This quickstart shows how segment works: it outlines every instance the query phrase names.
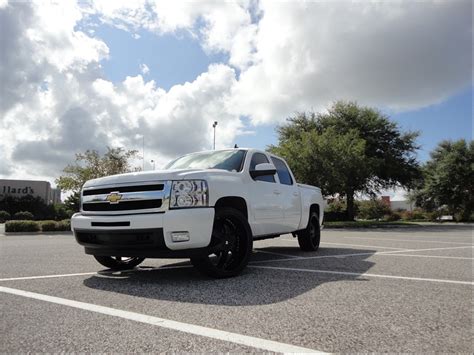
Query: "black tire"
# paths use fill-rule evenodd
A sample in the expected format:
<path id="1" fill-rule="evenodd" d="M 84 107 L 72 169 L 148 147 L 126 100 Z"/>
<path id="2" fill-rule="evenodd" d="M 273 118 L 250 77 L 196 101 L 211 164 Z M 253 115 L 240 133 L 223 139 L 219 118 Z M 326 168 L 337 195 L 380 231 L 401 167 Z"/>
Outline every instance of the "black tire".
<path id="1" fill-rule="evenodd" d="M 239 275 L 246 266 L 252 253 L 253 243 L 253 239 L 250 227 L 246 218 L 241 212 L 232 208 L 222 208 L 216 211 L 210 245 L 210 254 L 204 257 L 191 258 L 191 263 L 202 273 L 215 278 L 226 278 Z"/>
<path id="2" fill-rule="evenodd" d="M 309 220 L 306 229 L 302 230 L 297 233 L 298 241 L 301 250 L 306 251 L 316 251 L 319 249 L 320 239 L 321 232 L 320 231 L 319 218 L 316 212 L 311 212 Z"/>
<path id="3" fill-rule="evenodd" d="M 124 270 L 131 269 L 137 266 L 145 260 L 145 258 L 137 257 L 126 257 L 104 256 L 98 256 L 94 255 L 94 257 L 100 264 L 113 270 Z"/>

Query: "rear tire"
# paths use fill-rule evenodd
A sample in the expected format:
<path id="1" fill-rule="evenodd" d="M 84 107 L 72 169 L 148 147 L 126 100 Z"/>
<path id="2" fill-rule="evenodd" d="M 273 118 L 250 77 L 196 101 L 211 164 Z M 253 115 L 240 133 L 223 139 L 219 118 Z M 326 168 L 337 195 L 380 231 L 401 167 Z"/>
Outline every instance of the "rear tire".
<path id="1" fill-rule="evenodd" d="M 104 256 L 98 256 L 94 255 L 94 258 L 102 265 L 110 269 L 119 271 L 120 270 L 124 270 L 131 269 L 137 266 L 145 260 L 145 258 L 137 257 L 126 257 Z"/>
<path id="2" fill-rule="evenodd" d="M 246 266 L 252 253 L 253 243 L 253 238 L 250 227 L 246 218 L 241 212 L 232 208 L 223 208 L 216 211 L 211 239 L 210 247 L 211 253 L 204 257 L 191 258 L 191 262 L 196 268 L 200 272 L 214 278 L 226 278 L 239 275 Z"/>
<path id="3" fill-rule="evenodd" d="M 320 241 L 320 227 L 319 220 L 318 216 L 316 212 L 311 212 L 309 220 L 306 229 L 302 230 L 297 233 L 298 241 L 301 250 L 306 251 L 316 251 L 319 249 Z"/>

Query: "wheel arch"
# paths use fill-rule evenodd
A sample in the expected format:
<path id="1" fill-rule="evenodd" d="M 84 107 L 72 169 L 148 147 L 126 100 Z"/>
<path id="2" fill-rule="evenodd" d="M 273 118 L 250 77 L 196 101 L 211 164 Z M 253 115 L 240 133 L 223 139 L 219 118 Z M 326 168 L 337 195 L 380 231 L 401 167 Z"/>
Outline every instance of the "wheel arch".
<path id="1" fill-rule="evenodd" d="M 310 207 L 308 219 L 309 219 L 309 217 L 313 212 L 317 214 L 319 223 L 321 226 L 322 222 L 322 212 L 319 204 L 318 203 L 314 203 L 310 205 Z"/>
<path id="2" fill-rule="evenodd" d="M 214 207 L 216 209 L 227 207 L 229 208 L 233 208 L 241 212 L 245 217 L 248 221 L 248 208 L 246 200 L 242 197 L 238 196 L 225 196 L 227 197 L 222 197 L 217 200 Z"/>

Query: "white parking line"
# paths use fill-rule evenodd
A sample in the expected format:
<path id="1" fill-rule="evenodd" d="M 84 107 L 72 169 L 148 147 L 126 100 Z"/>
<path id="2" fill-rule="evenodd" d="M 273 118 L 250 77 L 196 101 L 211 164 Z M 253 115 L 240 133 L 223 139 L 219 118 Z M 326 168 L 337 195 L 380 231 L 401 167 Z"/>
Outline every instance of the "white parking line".
<path id="1" fill-rule="evenodd" d="M 150 268 L 139 268 L 120 271 L 116 271 L 108 270 L 96 272 L 77 273 L 65 274 L 58 274 L 35 276 L 18 277 L 8 278 L 4 278 L 0 279 L 0 282 L 5 281 L 29 280 L 38 279 L 56 278 L 65 277 L 69 277 L 89 275 L 111 275 L 122 272 L 143 272 L 161 270 L 171 269 L 190 268 L 194 266 L 190 265 L 183 265 L 167 266 L 165 265 L 160 267 L 154 268 L 156 267 Z"/>
<path id="2" fill-rule="evenodd" d="M 473 258 L 465 257 L 446 256 L 432 255 L 426 255 L 406 254 L 400 254 L 390 253 L 386 253 L 382 255 L 385 256 L 392 256 L 411 257 L 431 258 L 448 259 L 466 260 L 470 260 L 472 261 L 474 260 Z"/>
<path id="3" fill-rule="evenodd" d="M 459 284 L 468 285 L 474 285 L 474 282 L 453 280 L 439 279 L 426 278 L 410 277 L 390 275 L 375 274 L 367 273 L 344 272 L 342 271 L 320 270 L 309 269 L 293 268 L 280 267 L 266 266 L 260 266 L 250 265 L 248 266 L 254 268 L 271 269 L 278 270 L 293 271 L 315 273 L 319 273 L 339 275 L 356 276 L 362 276 L 382 278 L 397 279 L 420 281 L 436 282 L 443 283 Z"/>
<path id="4" fill-rule="evenodd" d="M 253 261 L 249 262 L 249 264 L 256 264 L 270 262 L 310 260 L 314 259 L 335 258 L 341 258 L 357 256 L 374 255 L 398 255 L 408 257 L 412 256 L 415 257 L 426 257 L 420 255 L 400 254 L 398 253 L 404 253 L 426 251 L 448 250 L 457 249 L 474 248 L 474 246 L 462 246 L 458 247 L 433 248 L 421 249 L 405 249 L 397 251 L 372 252 L 352 253 L 329 255 L 321 255 L 310 257 L 306 257 L 292 256 L 287 258 Z M 100 274 L 113 274 L 118 272 L 110 271 L 101 271 L 100 273 L 96 272 L 45 275 L 21 277 L 5 278 L 0 279 L 0 282 L 5 281 L 27 280 L 40 279 L 54 278 L 69 277 L 89 275 Z M 127 272 L 143 272 L 169 269 L 192 268 L 192 265 L 182 265 L 168 266 L 164 265 L 157 268 L 140 268 L 127 270 L 123 270 Z M 471 259 L 469 258 L 425 255 L 427 257 L 442 258 Z M 289 254 L 280 254 L 283 256 L 289 256 Z"/>
<path id="5" fill-rule="evenodd" d="M 0 286 L 0 292 L 61 305 L 125 319 L 186 333 L 229 342 L 263 350 L 272 352 L 291 353 L 323 353 L 318 351 L 311 349 L 250 336 L 220 330 L 192 324 L 170 320 L 139 313 L 133 312 L 87 303 L 57 297 L 10 288 Z"/>
<path id="6" fill-rule="evenodd" d="M 346 236 L 342 236 L 342 238 L 358 239 L 363 240 L 369 240 L 386 241 L 390 241 L 409 242 L 430 243 L 452 244 L 467 245 L 472 245 L 472 243 L 456 242 L 439 241 L 431 240 L 426 240 L 406 239 L 395 239 L 382 237 L 378 238 L 362 237 Z"/>
<path id="7" fill-rule="evenodd" d="M 391 254 L 407 252 L 427 251 L 449 250 L 460 249 L 465 249 L 474 248 L 474 246 L 470 245 L 472 246 L 468 246 L 450 247 L 435 248 L 417 249 L 408 249 L 399 251 L 387 252 L 379 252 L 384 254 L 386 254 L 384 253 Z"/>
<path id="8" fill-rule="evenodd" d="M 429 251 L 448 250 L 457 249 L 474 248 L 474 246 L 462 246 L 458 247 L 448 247 L 438 248 L 416 249 L 404 249 L 395 251 L 373 252 L 352 253 L 342 254 L 328 255 L 324 255 L 309 257 L 301 257 L 297 260 L 307 260 L 329 258 L 341 258 L 357 256 L 371 255 L 389 255 L 401 253 L 417 252 L 422 251 Z M 284 261 L 295 261 L 295 258 L 287 258 L 283 259 L 279 259 L 263 260 L 251 262 L 251 264 L 256 263 L 274 262 L 279 261 L 277 262 Z M 406 254 L 406 256 L 411 256 L 410 254 Z"/>
<path id="9" fill-rule="evenodd" d="M 353 244 L 339 243 L 325 242 L 321 242 L 321 244 L 336 245 L 340 245 L 355 246 L 359 247 L 376 248 L 385 249 L 402 250 L 406 250 L 406 248 L 399 248 L 383 246 L 364 245 L 358 244 Z"/>
<path id="10" fill-rule="evenodd" d="M 338 245 L 354 246 L 358 247 L 377 248 L 384 249 L 403 250 L 407 249 L 405 248 L 399 248 L 383 246 L 377 245 L 379 246 L 369 245 L 356 244 L 338 243 L 326 242 L 322 242 L 319 244 Z M 293 240 L 285 238 L 281 238 L 279 239 L 275 239 L 272 241 L 283 242 L 292 242 Z"/>
<path id="11" fill-rule="evenodd" d="M 87 273 L 82 273 L 62 274 L 58 274 L 48 275 L 36 276 L 18 277 L 8 278 L 4 278 L 0 279 L 0 283 L 2 281 L 8 281 L 25 280 L 40 279 L 53 278 L 68 277 L 77 276 L 90 275 L 97 274 L 97 272 L 85 272 Z"/>
<path id="12" fill-rule="evenodd" d="M 281 253 L 266 251 L 259 249 L 255 249 L 256 252 L 261 253 L 269 254 L 273 255 L 289 257 L 289 258 L 298 259 L 304 258 L 304 257 Z"/>

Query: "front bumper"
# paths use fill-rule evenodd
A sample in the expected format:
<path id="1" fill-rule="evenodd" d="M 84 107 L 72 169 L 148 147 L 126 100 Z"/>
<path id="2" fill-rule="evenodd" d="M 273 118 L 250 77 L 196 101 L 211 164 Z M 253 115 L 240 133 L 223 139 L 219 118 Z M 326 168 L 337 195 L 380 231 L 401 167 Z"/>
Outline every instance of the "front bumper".
<path id="1" fill-rule="evenodd" d="M 117 256 L 168 257 L 188 257 L 196 254 L 205 253 L 210 243 L 214 218 L 214 208 L 192 208 L 188 209 L 169 210 L 162 213 L 139 214 L 107 216 L 82 214 L 78 213 L 71 218 L 71 226 L 77 242 L 85 247 L 86 254 Z M 189 241 L 172 242 L 172 232 L 189 232 Z"/>

